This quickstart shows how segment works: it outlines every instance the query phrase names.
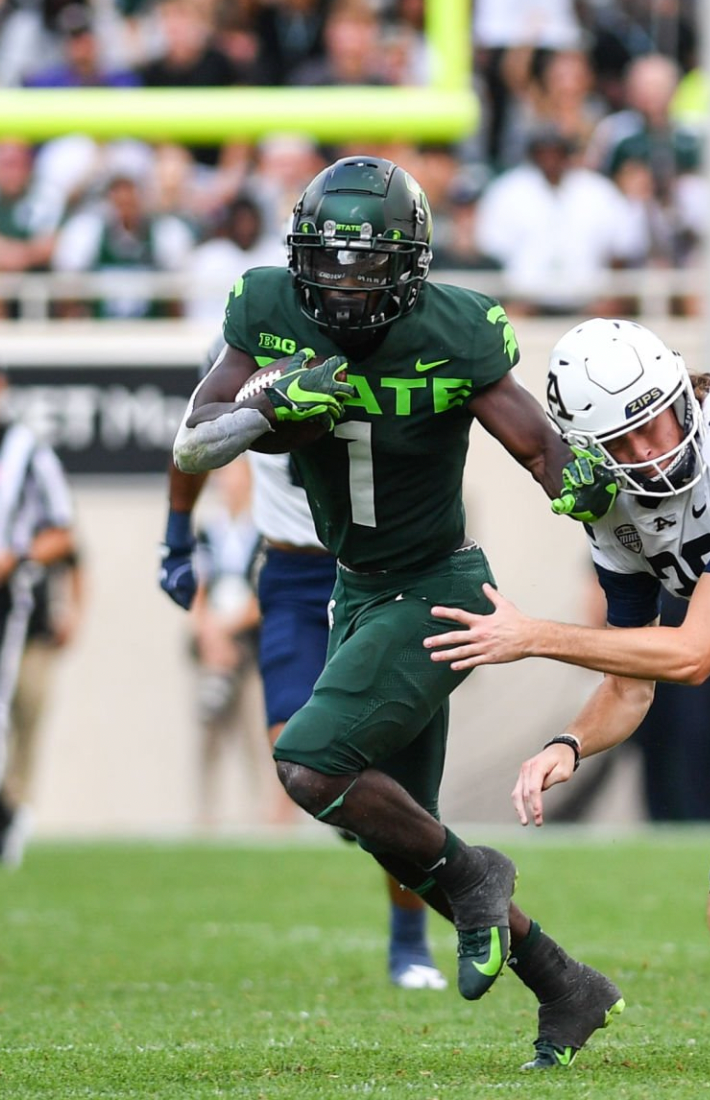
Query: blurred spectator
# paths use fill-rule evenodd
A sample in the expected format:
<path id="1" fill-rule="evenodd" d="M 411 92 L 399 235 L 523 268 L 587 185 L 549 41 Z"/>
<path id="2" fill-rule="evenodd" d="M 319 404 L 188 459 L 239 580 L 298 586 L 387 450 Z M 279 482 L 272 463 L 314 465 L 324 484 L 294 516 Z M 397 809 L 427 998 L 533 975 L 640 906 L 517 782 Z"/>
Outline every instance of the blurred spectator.
<path id="1" fill-rule="evenodd" d="M 55 243 L 55 232 L 61 216 L 61 204 L 43 198 L 36 184 L 32 150 L 29 145 L 20 141 L 0 141 L 0 272 L 20 272 L 44 269 L 48 264 Z M 0 317 L 15 316 L 15 303 L 0 300 Z"/>
<path id="2" fill-rule="evenodd" d="M 291 219 L 295 198 L 300 195 L 310 181 L 327 163 L 312 140 L 304 136 L 275 133 L 264 139 L 257 147 L 255 161 L 247 182 L 252 194 L 258 195 L 266 214 L 268 231 L 285 237 L 285 226 Z"/>
<path id="3" fill-rule="evenodd" d="M 173 215 L 154 215 L 146 204 L 143 180 L 123 171 L 112 175 L 107 182 L 103 201 L 80 211 L 68 220 L 59 233 L 53 257 L 53 266 L 57 271 L 113 273 L 118 276 L 113 289 L 98 301 L 95 308 L 99 317 L 108 318 L 145 317 L 165 312 L 164 307 L 147 297 L 140 286 L 119 280 L 125 272 L 178 271 L 182 269 L 194 244 L 193 233 L 183 220 Z M 70 306 L 63 312 L 70 315 L 86 313 L 82 307 Z"/>
<path id="4" fill-rule="evenodd" d="M 158 10 L 164 45 L 159 57 L 137 69 L 142 84 L 148 87 L 169 87 L 190 88 L 241 85 L 253 83 L 254 74 L 250 66 L 238 66 L 215 42 L 215 26 L 208 9 L 192 0 L 161 0 Z M 213 145 L 196 145 L 191 147 L 193 155 L 202 163 L 213 166 L 218 161 L 219 149 Z"/>
<path id="5" fill-rule="evenodd" d="M 554 125 L 581 151 L 585 149 L 591 134 L 604 113 L 604 103 L 595 92 L 593 76 L 586 54 L 581 50 L 566 49 L 557 51 L 537 50 L 530 55 L 530 69 L 519 95 L 510 105 L 500 137 L 499 165 L 509 167 L 516 166 L 524 156 L 529 135 L 532 130 L 546 123 Z"/>
<path id="6" fill-rule="evenodd" d="M 136 74 L 129 70 L 111 70 L 104 67 L 101 61 L 98 41 L 94 32 L 94 21 L 90 8 L 84 4 L 73 3 L 61 9 L 56 18 L 56 30 L 62 49 L 62 61 L 35 72 L 25 80 L 26 87 L 43 88 L 67 88 L 93 86 L 122 87 L 138 85 Z"/>
<path id="7" fill-rule="evenodd" d="M 481 199 L 478 215 L 478 248 L 500 261 L 507 278 L 507 306 L 518 312 L 556 316 L 589 311 L 603 316 L 618 313 L 618 303 L 602 301 L 605 273 L 611 268 L 643 262 L 649 248 L 644 218 L 609 180 L 599 174 L 574 165 L 572 144 L 557 128 L 545 127 L 531 136 L 527 162 L 504 173 L 490 184 Z"/>
<path id="8" fill-rule="evenodd" d="M 432 75 L 432 62 L 431 51 L 425 32 L 425 0 L 386 0 L 380 6 L 384 20 L 384 55 L 385 73 L 390 83 L 405 85 L 424 85 L 430 82 Z"/>
<path id="9" fill-rule="evenodd" d="M 95 200 L 103 188 L 106 180 L 112 173 L 121 172 L 138 177 L 145 177 L 152 169 L 154 153 L 146 143 L 129 139 L 101 142 L 83 134 L 70 134 L 46 142 L 38 148 L 35 161 L 36 186 L 44 202 L 48 202 L 63 209 L 64 217 L 74 212 L 83 202 Z"/>
<path id="10" fill-rule="evenodd" d="M 152 168 L 145 174 L 149 205 L 155 214 L 176 216 L 189 224 L 194 224 L 196 235 L 198 224 L 205 211 L 205 203 L 199 170 L 189 150 L 182 144 L 164 142 L 155 147 Z"/>
<path id="11" fill-rule="evenodd" d="M 380 24 L 373 8 L 366 0 L 333 0 L 329 6 L 323 31 L 324 57 L 302 63 L 292 73 L 290 81 L 293 85 L 321 86 L 382 85 L 387 83 L 383 67 L 380 37 Z"/>
<path id="12" fill-rule="evenodd" d="M 452 182 L 447 195 L 448 210 L 443 218 L 444 210 L 440 210 L 433 247 L 433 258 L 431 266 L 433 271 L 495 271 L 501 268 L 500 261 L 480 251 L 477 228 L 479 202 L 488 178 L 488 173 L 484 170 L 475 171 L 470 168 L 461 172 Z"/>
<path id="13" fill-rule="evenodd" d="M 237 736 L 247 743 L 246 730 L 249 720 L 244 691 L 250 672 L 257 688 L 256 655 L 258 641 L 259 607 L 249 582 L 249 573 L 257 548 L 259 537 L 251 517 L 251 476 L 246 456 L 216 472 L 212 484 L 219 494 L 216 504 L 198 528 L 196 559 L 198 586 L 190 617 L 194 655 L 197 662 L 197 711 L 200 733 L 198 788 L 198 823 L 205 828 L 218 824 L 218 783 L 225 750 Z M 263 715 L 257 711 L 254 732 L 260 747 L 263 743 Z"/>
<path id="14" fill-rule="evenodd" d="M 286 262 L 286 251 L 283 237 L 265 231 L 263 211 L 259 203 L 247 193 L 237 195 L 224 209 L 213 233 L 194 249 L 187 265 L 190 286 L 203 293 L 191 297 L 185 304 L 185 315 L 191 319 L 219 324 L 223 316 L 227 294 L 237 278 L 248 268 L 263 266 L 283 266 Z"/>
<path id="15" fill-rule="evenodd" d="M 380 44 L 381 56 L 378 68 L 385 84 L 397 86 L 415 86 L 426 85 L 431 78 L 429 59 L 427 54 L 422 50 L 420 38 L 412 27 L 402 22 L 396 22 L 385 25 L 380 34 Z"/>
<path id="16" fill-rule="evenodd" d="M 578 0 L 577 8 L 590 40 L 588 50 L 598 90 L 604 97 L 610 110 L 617 110 L 623 108 L 625 75 L 630 63 L 640 57 L 654 53 L 660 53 L 673 60 L 685 71 L 691 68 L 697 55 L 697 34 L 694 15 L 695 5 L 684 0 L 664 0 L 660 3 L 649 0 Z"/>
<path id="17" fill-rule="evenodd" d="M 697 131 L 674 120 L 670 111 L 681 73 L 674 61 L 655 52 L 630 63 L 625 82 L 627 107 L 604 118 L 593 133 L 587 155 L 588 164 L 597 164 L 616 181 L 625 194 L 642 194 L 652 235 L 650 259 L 656 266 L 685 267 L 698 262 L 700 246 L 707 237 L 708 217 L 708 193 L 707 180 L 701 170 L 702 153 L 701 138 Z M 689 300 L 682 307 L 683 312 L 695 312 L 698 305 Z"/>
<path id="18" fill-rule="evenodd" d="M 240 72 L 230 58 L 214 42 L 214 23 L 203 6 L 190 0 L 161 0 L 158 10 L 160 15 L 163 44 L 162 52 L 156 59 L 141 67 L 139 74 L 142 83 L 149 87 L 191 87 L 224 86 L 249 82 L 250 73 Z"/>
<path id="19" fill-rule="evenodd" d="M 575 0 L 478 0 L 473 7 L 473 40 L 475 47 L 475 72 L 482 96 L 482 114 L 481 153 L 497 171 L 502 165 L 501 158 L 503 136 L 510 123 L 509 112 L 515 108 L 517 97 L 524 95 L 529 82 L 532 58 L 536 50 L 566 50 L 579 48 L 582 42 L 581 27 L 577 16 Z"/>
<path id="20" fill-rule="evenodd" d="M 601 120 L 591 136 L 586 156 L 587 165 L 612 176 L 626 157 L 645 160 L 652 169 L 659 192 L 667 191 L 671 179 L 679 171 L 697 169 L 700 157 L 700 146 L 697 133 L 674 122 L 669 111 L 680 76 L 677 66 L 667 58 L 657 54 L 650 54 L 632 62 L 626 72 L 624 84 L 625 107 Z"/>
<path id="21" fill-rule="evenodd" d="M 323 56 L 323 29 L 329 4 L 328 0 L 264 0 L 257 8 L 254 19 L 254 29 L 260 44 L 259 57 L 260 76 L 264 83 L 270 85 L 289 84 L 295 70 L 308 63 L 321 60 Z"/>
<path id="22" fill-rule="evenodd" d="M 404 162 L 396 161 L 411 171 L 426 193 L 433 216 L 436 225 L 441 211 L 445 210 L 453 182 L 460 170 L 461 165 L 457 150 L 453 144 L 441 143 L 428 143 L 418 146 L 414 152 L 415 159 L 409 164 L 406 156 Z"/>
<path id="23" fill-rule="evenodd" d="M 243 186 L 251 170 L 254 158 L 254 147 L 247 143 L 229 142 L 220 146 L 216 164 L 210 170 L 197 162 L 188 148 L 183 145 L 166 142 L 156 146 L 153 167 L 149 180 L 152 207 L 156 213 L 175 214 L 191 224 L 195 223 L 201 228 L 219 216 L 224 207 Z"/>

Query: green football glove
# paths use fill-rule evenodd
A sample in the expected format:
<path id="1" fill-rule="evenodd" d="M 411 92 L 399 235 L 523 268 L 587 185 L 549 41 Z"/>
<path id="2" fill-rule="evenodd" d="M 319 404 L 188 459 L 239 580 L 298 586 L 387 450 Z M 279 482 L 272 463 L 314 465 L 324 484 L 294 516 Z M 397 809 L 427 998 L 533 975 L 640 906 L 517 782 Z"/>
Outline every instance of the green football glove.
<path id="1" fill-rule="evenodd" d="M 310 368 L 306 365 L 313 354 L 307 351 L 299 351 L 292 358 L 292 366 L 275 383 L 263 390 L 274 408 L 276 420 L 280 422 L 302 421 L 327 414 L 333 423 L 341 418 L 344 402 L 354 394 L 354 387 L 345 380 L 339 380 L 337 376 L 347 367 L 347 359 L 342 356 L 332 356 L 318 366 Z"/>
<path id="2" fill-rule="evenodd" d="M 551 508 L 554 513 L 567 515 L 579 521 L 592 524 L 609 512 L 615 502 L 618 492 L 618 485 L 612 473 L 604 466 L 604 457 L 598 448 L 585 449 L 572 446 L 571 449 L 576 458 L 564 467 L 562 473 L 563 486 L 560 496 L 551 502 Z"/>

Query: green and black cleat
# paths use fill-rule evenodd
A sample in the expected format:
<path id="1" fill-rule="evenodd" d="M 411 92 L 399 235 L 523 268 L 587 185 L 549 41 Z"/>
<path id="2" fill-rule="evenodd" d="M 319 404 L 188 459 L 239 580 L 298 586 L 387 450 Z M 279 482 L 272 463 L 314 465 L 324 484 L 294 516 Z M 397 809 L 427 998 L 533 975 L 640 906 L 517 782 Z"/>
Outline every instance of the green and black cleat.
<path id="1" fill-rule="evenodd" d="M 503 969 L 510 949 L 509 909 L 517 878 L 517 872 L 514 863 L 502 853 L 492 848 L 479 847 L 475 850 L 486 858 L 486 869 L 483 878 L 467 894 L 465 901 L 467 912 L 476 916 L 479 926 L 468 928 L 458 928 L 458 990 L 466 1000 L 477 1000 L 489 990 Z"/>
<path id="2" fill-rule="evenodd" d="M 625 1002 L 620 990 L 604 975 L 583 963 L 575 963 L 574 970 L 568 990 L 553 1002 L 541 1004 L 538 1011 L 539 1035 L 534 1043 L 536 1057 L 522 1066 L 522 1070 L 564 1068 L 571 1066 L 577 1054 L 596 1030 L 607 1027 L 624 1011 Z"/>

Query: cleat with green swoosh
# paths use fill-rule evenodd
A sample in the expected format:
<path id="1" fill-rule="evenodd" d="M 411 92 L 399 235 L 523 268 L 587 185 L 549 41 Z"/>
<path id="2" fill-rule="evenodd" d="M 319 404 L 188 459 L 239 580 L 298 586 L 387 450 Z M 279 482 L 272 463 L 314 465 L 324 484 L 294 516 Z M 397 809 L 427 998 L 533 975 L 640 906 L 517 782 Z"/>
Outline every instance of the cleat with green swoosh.
<path id="1" fill-rule="evenodd" d="M 458 988 L 461 995 L 468 1000 L 477 1000 L 489 990 L 501 972 L 507 958 L 510 945 L 510 935 L 509 928 L 504 926 L 481 929 L 459 933 L 458 958 Z"/>
<path id="2" fill-rule="evenodd" d="M 534 1059 L 522 1066 L 522 1070 L 566 1068 L 572 1065 L 579 1051 L 596 1030 L 607 1028 L 625 1009 L 625 1002 L 620 990 L 603 974 L 584 964 L 570 960 L 568 990 L 554 1001 L 539 1007 L 539 1035 L 534 1044 L 536 1054 Z"/>
<path id="3" fill-rule="evenodd" d="M 513 862 L 501 852 L 485 846 L 479 846 L 471 850 L 485 861 L 485 871 L 458 901 L 458 911 L 455 915 L 458 934 L 458 990 L 466 1000 L 477 1000 L 489 990 L 503 969 L 510 950 L 509 909 L 517 878 L 517 871 Z"/>

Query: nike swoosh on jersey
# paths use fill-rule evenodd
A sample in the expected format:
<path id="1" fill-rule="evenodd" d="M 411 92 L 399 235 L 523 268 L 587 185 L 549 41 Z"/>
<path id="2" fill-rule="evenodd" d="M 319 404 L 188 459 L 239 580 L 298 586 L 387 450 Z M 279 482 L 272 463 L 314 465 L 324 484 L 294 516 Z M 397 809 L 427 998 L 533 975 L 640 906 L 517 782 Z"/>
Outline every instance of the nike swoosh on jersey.
<path id="1" fill-rule="evenodd" d="M 487 963 L 478 963 L 471 959 L 472 965 L 481 973 L 486 976 L 494 976 L 499 973 L 503 965 L 503 961 L 500 938 L 500 933 L 497 927 L 491 928 L 491 939 L 489 957 Z"/>
<path id="2" fill-rule="evenodd" d="M 428 362 L 426 363 L 422 362 L 420 358 L 418 358 L 415 364 L 415 371 L 421 372 L 429 370 L 449 362 L 450 358 Z"/>
<path id="3" fill-rule="evenodd" d="M 697 509 L 694 505 L 691 506 L 692 516 L 697 519 L 701 517 L 705 511 L 707 507 L 707 503 L 701 507 Z"/>

